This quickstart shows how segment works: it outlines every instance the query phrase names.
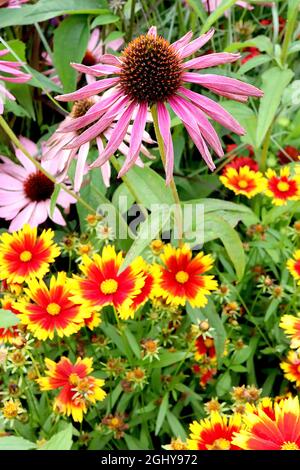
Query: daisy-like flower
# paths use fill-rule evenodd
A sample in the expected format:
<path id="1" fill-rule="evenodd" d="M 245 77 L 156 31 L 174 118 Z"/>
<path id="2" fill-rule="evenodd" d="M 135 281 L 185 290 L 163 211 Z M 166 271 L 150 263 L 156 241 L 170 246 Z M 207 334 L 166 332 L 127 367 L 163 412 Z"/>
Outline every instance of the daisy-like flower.
<path id="1" fill-rule="evenodd" d="M 212 411 L 209 417 L 201 420 L 200 422 L 194 421 L 190 426 L 190 435 L 188 440 L 187 438 L 187 448 L 190 450 L 239 450 L 238 446 L 233 444 L 232 442 L 234 435 L 241 427 L 241 415 L 235 414 L 229 417 L 222 415 L 216 411 Z"/>
<path id="2" fill-rule="evenodd" d="M 287 268 L 297 282 L 297 284 L 299 284 L 300 286 L 300 250 L 296 250 L 293 255 L 293 258 L 287 260 Z"/>
<path id="3" fill-rule="evenodd" d="M 300 348 L 300 318 L 292 315 L 283 315 L 280 320 L 280 322 L 279 326 L 283 329 L 285 333 L 291 341 L 290 347 L 293 349 L 297 349 Z"/>
<path id="4" fill-rule="evenodd" d="M 216 352 L 214 339 L 208 336 L 205 338 L 201 335 L 196 339 L 195 344 L 196 349 L 195 356 L 195 360 L 200 361 L 204 358 L 209 357 L 211 360 L 216 359 Z"/>
<path id="5" fill-rule="evenodd" d="M 185 85 L 190 82 L 200 85 L 222 96 L 244 102 L 251 96 L 262 96 L 262 92 L 253 86 L 222 75 L 190 73 L 188 69 L 199 70 L 235 61 L 240 57 L 238 54 L 216 53 L 195 58 L 185 62 L 184 59 L 193 54 L 209 41 L 214 34 L 213 30 L 192 41 L 192 33 L 188 32 L 185 36 L 172 44 L 158 35 L 155 27 L 151 27 L 146 35 L 142 35 L 130 42 L 119 57 L 104 53 L 99 64 L 89 67 L 78 64 L 72 64 L 76 70 L 99 77 L 106 75 L 114 75 L 114 77 L 102 79 L 86 86 L 75 92 L 57 97 L 61 101 L 73 101 L 85 99 L 109 89 L 110 93 L 108 98 L 103 97 L 83 116 L 76 120 L 67 130 L 86 129 L 65 147 L 76 148 L 94 139 L 118 118 L 108 144 L 97 160 L 93 163 L 91 167 L 103 166 L 118 148 L 123 140 L 131 121 L 134 120 L 128 154 L 119 175 L 123 175 L 135 164 L 140 152 L 144 130 L 146 125 L 148 108 L 154 105 L 157 113 L 158 125 L 164 144 L 166 159 L 166 168 L 167 184 L 172 180 L 174 155 L 170 124 L 170 115 L 166 105 L 167 103 L 175 113 L 181 119 L 203 158 L 212 171 L 215 167 L 207 146 L 206 141 L 220 157 L 224 154 L 218 135 L 205 115 L 207 115 L 239 135 L 245 132 L 235 119 L 217 103 L 206 97 L 188 89 Z"/>
<path id="6" fill-rule="evenodd" d="M 69 336 L 79 330 L 82 326 L 83 318 L 89 315 L 89 312 L 83 309 L 80 305 L 76 304 L 69 298 L 71 294 L 70 289 L 70 284 L 65 272 L 58 272 L 57 277 L 52 276 L 49 289 L 44 281 L 35 279 L 28 281 L 28 288 L 25 289 L 28 299 L 17 302 L 13 305 L 22 312 L 20 316 L 21 322 L 26 325 L 29 331 L 37 338 L 44 341 L 48 338 L 53 339 L 55 333 L 60 337 Z"/>
<path id="7" fill-rule="evenodd" d="M 300 359 L 299 355 L 297 351 L 289 351 L 287 357 L 287 361 L 284 361 L 280 363 L 280 367 L 284 372 L 284 376 L 291 382 L 295 382 L 297 387 L 299 387 L 300 385 Z"/>
<path id="8" fill-rule="evenodd" d="M 15 164 L 6 157 L 2 156 L 0 158 L 4 163 L 0 164 L 0 217 L 12 221 L 9 227 L 10 232 L 20 229 L 26 223 L 33 227 L 37 226 L 42 223 L 49 217 L 56 223 L 60 225 L 65 225 L 66 223 L 58 207 L 55 207 L 52 216 L 50 211 L 51 197 L 55 188 L 54 183 L 40 171 L 33 164 L 20 149 L 16 149 L 15 153 L 21 165 Z M 65 209 L 68 210 L 71 203 L 75 203 L 75 199 L 68 194 L 62 189 L 58 196 L 56 203 Z M 31 155 L 36 157 L 38 153 L 37 146 L 28 139 L 20 136 L 20 141 L 26 149 Z M 59 173 L 55 163 L 42 160 L 41 165 L 46 171 L 56 177 Z M 59 180 L 68 183 L 67 179 L 63 178 Z"/>
<path id="9" fill-rule="evenodd" d="M 118 310 L 122 309 L 123 319 L 126 315 L 126 310 L 130 311 L 127 315 L 131 315 L 130 307 L 134 299 L 141 291 L 145 283 L 143 267 L 144 265 L 142 258 L 138 258 L 129 266 L 120 273 L 119 272 L 123 262 L 123 257 L 122 252 L 116 253 L 115 249 L 112 245 L 108 245 L 103 248 L 101 256 L 95 253 L 92 258 L 83 255 L 83 262 L 80 268 L 85 277 L 74 276 L 71 299 L 76 303 L 81 304 L 86 308 L 93 310 L 100 310 L 105 306 L 110 305 Z"/>
<path id="10" fill-rule="evenodd" d="M 95 311 L 93 311 L 88 317 L 84 318 L 84 325 L 81 326 L 85 326 L 92 331 L 101 324 L 101 317 L 99 312 Z"/>
<path id="11" fill-rule="evenodd" d="M 62 121 L 57 130 L 46 143 L 46 151 L 44 157 L 45 161 L 49 161 L 58 166 L 61 175 L 65 176 L 73 159 L 77 159 L 74 181 L 74 190 L 79 192 L 84 176 L 88 171 L 88 167 L 86 163 L 90 149 L 90 143 L 89 141 L 70 149 L 65 148 L 70 141 L 78 136 L 83 131 L 73 127 L 77 123 L 77 119 L 86 115 L 93 111 L 94 107 L 99 101 L 99 97 L 92 97 L 82 100 L 76 101 L 73 106 L 70 117 L 68 116 Z M 112 122 L 108 127 L 104 129 L 97 135 L 96 140 L 99 156 L 104 150 L 104 146 L 103 141 L 110 141 L 116 126 L 116 122 Z M 128 126 L 127 131 L 122 140 L 118 146 L 118 150 L 126 157 L 129 152 L 129 144 L 131 140 L 133 126 Z M 109 160 L 101 166 L 101 170 L 104 184 L 108 187 L 110 183 L 111 170 Z M 143 142 L 153 144 L 154 142 L 145 130 L 142 137 Z M 151 153 L 142 144 L 140 150 L 145 157 L 152 158 Z M 138 157 L 135 163 L 139 166 L 143 166 L 142 160 Z M 106 99 L 108 104 L 107 109 L 111 100 L 108 95 Z"/>
<path id="12" fill-rule="evenodd" d="M 259 408 L 254 412 L 249 412 L 244 415 L 243 419 L 246 425 L 246 429 L 241 429 L 236 435 L 233 440 L 233 444 L 238 446 L 242 449 L 247 450 L 300 450 L 300 410 L 298 397 L 286 399 L 274 404 L 274 418 L 270 417 L 265 411 Z"/>
<path id="13" fill-rule="evenodd" d="M 150 266 L 148 266 L 146 262 L 141 261 L 141 267 L 143 274 L 144 280 L 144 284 L 139 294 L 134 297 L 130 306 L 125 305 L 125 309 L 120 308 L 120 319 L 126 320 L 129 318 L 133 318 L 136 311 L 146 303 L 149 298 L 151 298 L 153 289 L 155 282 L 155 277 Z"/>
<path id="14" fill-rule="evenodd" d="M 53 262 L 60 253 L 58 246 L 53 241 L 54 233 L 51 229 L 45 230 L 38 236 L 36 228 L 32 228 L 27 224 L 21 230 L 12 234 L 4 233 L 0 236 L 0 280 L 6 280 L 10 282 L 22 283 L 33 278 L 41 279 L 49 270 L 49 264 Z"/>
<path id="15" fill-rule="evenodd" d="M 292 200 L 292 201 L 300 199 L 300 175 L 290 176 L 290 167 L 284 167 L 280 169 L 279 177 L 274 170 L 270 169 L 267 170 L 266 175 L 267 180 L 266 195 L 272 198 L 272 203 L 277 206 L 285 205 L 288 201 Z"/>
<path id="16" fill-rule="evenodd" d="M 30 74 L 25 73 L 20 70 L 23 65 L 23 63 L 5 60 L 0 60 L 0 115 L 3 114 L 5 100 L 8 99 L 14 101 L 16 99 L 5 87 L 1 82 L 16 83 L 24 83 L 32 78 Z M 8 49 L 0 50 L 0 58 L 10 54 L 10 52 Z"/>
<path id="17" fill-rule="evenodd" d="M 220 176 L 220 180 L 225 187 L 233 191 L 237 195 L 243 195 L 249 198 L 253 197 L 264 190 L 265 186 L 265 179 L 260 172 L 251 170 L 248 165 L 241 167 L 238 169 L 231 167 L 227 169 L 226 173 Z"/>
<path id="18" fill-rule="evenodd" d="M 93 370 L 92 366 L 93 358 L 77 358 L 75 365 L 67 357 L 62 357 L 58 363 L 46 358 L 45 363 L 47 367 L 46 377 L 42 377 L 36 380 L 42 391 L 60 389 L 59 395 L 55 398 L 53 407 L 55 411 L 68 416 L 72 415 L 73 421 L 82 422 L 83 418 L 83 414 L 87 412 L 88 406 L 104 399 L 107 393 L 102 389 L 104 382 L 102 379 L 97 379 L 90 375 Z"/>
<path id="19" fill-rule="evenodd" d="M 11 343 L 17 338 L 20 336 L 20 332 L 18 326 L 19 325 L 15 325 L 7 328 L 0 328 L 0 344 L 3 343 Z M 20 315 L 20 311 L 16 310 L 13 306 L 14 301 L 12 297 L 8 295 L 5 295 L 1 300 L 1 308 L 5 310 L 9 310 L 10 311 L 16 315 Z M 1 318 L 1 312 L 0 314 L 0 320 Z"/>
<path id="20" fill-rule="evenodd" d="M 250 170 L 256 172 L 260 169 L 256 161 L 249 157 L 236 157 L 229 163 L 224 167 L 222 174 L 224 175 L 228 172 L 226 171 L 230 168 L 233 168 L 237 170 L 237 171 L 246 166 L 248 166 Z"/>
<path id="21" fill-rule="evenodd" d="M 213 260 L 211 255 L 205 255 L 202 251 L 193 258 L 192 252 L 189 246 L 185 244 L 182 248 L 175 248 L 169 244 L 164 247 L 163 253 L 160 256 L 163 265 L 154 265 L 156 284 L 153 291 L 155 296 L 163 298 L 167 304 L 176 305 L 185 305 L 187 300 L 194 307 L 202 307 L 206 305 L 207 301 L 206 296 L 211 294 L 212 291 L 217 289 L 217 282 L 212 275 L 203 275 L 213 267 Z"/>

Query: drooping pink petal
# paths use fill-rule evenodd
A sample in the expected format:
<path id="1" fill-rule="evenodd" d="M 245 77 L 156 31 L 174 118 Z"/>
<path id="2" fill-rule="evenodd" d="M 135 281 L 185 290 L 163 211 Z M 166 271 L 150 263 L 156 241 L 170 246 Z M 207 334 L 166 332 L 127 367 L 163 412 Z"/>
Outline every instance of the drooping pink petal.
<path id="1" fill-rule="evenodd" d="M 32 173 L 36 171 L 35 165 L 31 162 L 27 156 L 19 149 L 16 149 L 15 152 L 16 156 L 20 162 L 24 167 L 27 171 Z"/>
<path id="2" fill-rule="evenodd" d="M 222 53 L 212 53 L 203 56 L 192 59 L 188 61 L 183 64 L 184 69 L 203 69 L 216 66 L 234 62 L 240 58 L 240 54 Z"/>
<path id="3" fill-rule="evenodd" d="M 103 181 L 105 186 L 108 187 L 110 186 L 111 168 L 110 163 L 108 160 L 107 162 L 103 164 L 100 168 L 102 175 Z"/>
<path id="4" fill-rule="evenodd" d="M 28 175 L 29 174 L 24 167 L 23 167 L 12 162 L 9 158 L 2 156 L 0 156 L 1 160 L 5 163 L 5 167 L 4 165 L 0 165 L 1 172 L 8 174 L 16 178 L 21 181 L 24 181 Z"/>
<path id="5" fill-rule="evenodd" d="M 98 42 L 100 38 L 100 32 L 99 28 L 95 28 L 92 32 L 88 42 L 87 49 L 87 50 L 92 51 L 96 47 Z"/>
<path id="6" fill-rule="evenodd" d="M 151 26 L 147 33 L 147 35 L 155 37 L 157 37 L 157 28 L 156 26 L 152 26 L 152 28 Z"/>
<path id="7" fill-rule="evenodd" d="M 17 201 L 11 204 L 0 207 L 0 217 L 5 219 L 6 220 L 10 220 L 14 218 L 24 207 L 30 203 L 30 201 L 27 197 L 23 196 L 23 197 L 19 196 Z"/>
<path id="8" fill-rule="evenodd" d="M 203 111 L 214 120 L 222 125 L 226 128 L 240 135 L 244 135 L 245 131 L 235 119 L 220 105 L 216 102 L 207 97 L 194 92 L 183 87 L 180 87 L 178 91 L 189 99 L 195 104 Z"/>
<path id="9" fill-rule="evenodd" d="M 99 57 L 99 62 L 103 64 L 112 65 L 118 67 L 122 64 L 121 60 L 118 57 L 111 54 L 104 54 Z"/>
<path id="10" fill-rule="evenodd" d="M 187 108 L 187 109 L 195 119 L 204 138 L 213 149 L 219 157 L 225 156 L 224 154 L 219 137 L 215 130 L 202 111 L 191 103 L 187 101 L 180 97 L 176 97 L 177 102 L 179 101 L 181 105 Z"/>
<path id="11" fill-rule="evenodd" d="M 71 63 L 72 67 L 76 70 L 80 72 L 95 76 L 99 76 L 113 74 L 118 74 L 120 71 L 120 67 L 117 67 L 114 65 L 99 64 L 92 66 L 87 66 L 83 64 L 73 63 L 74 64 Z"/>
<path id="12" fill-rule="evenodd" d="M 32 202 L 28 205 L 18 213 L 18 215 L 14 218 L 10 224 L 9 229 L 10 232 L 13 232 L 22 228 L 25 224 L 29 223 L 30 218 L 36 207 L 36 202 Z"/>
<path id="13" fill-rule="evenodd" d="M 79 191 L 82 184 L 86 162 L 88 155 L 90 147 L 90 145 L 88 141 L 87 143 L 86 143 L 80 147 L 78 154 L 76 167 L 74 181 L 74 187 L 75 193 Z"/>
<path id="14" fill-rule="evenodd" d="M 169 113 L 166 107 L 163 103 L 157 103 L 158 124 L 159 128 L 164 144 L 165 157 L 166 163 L 165 162 L 166 180 L 166 184 L 170 184 L 173 175 L 174 161 L 174 154 L 172 136 L 170 130 L 171 126 L 170 117 Z"/>
<path id="15" fill-rule="evenodd" d="M 106 98 L 102 97 L 99 102 L 92 106 L 84 116 L 74 119 L 70 119 L 60 126 L 59 132 L 72 132 L 80 129 L 83 127 L 85 127 L 98 118 L 114 103 L 116 102 L 116 100 L 122 96 L 122 90 L 118 90 Z"/>
<path id="16" fill-rule="evenodd" d="M 193 54 L 197 51 L 211 39 L 214 34 L 214 29 L 211 29 L 211 30 L 195 39 L 185 46 L 178 51 L 178 53 L 181 59 L 185 58 Z"/>
<path id="17" fill-rule="evenodd" d="M 91 166 L 92 168 L 103 165 L 109 158 L 116 151 L 123 140 L 133 113 L 137 103 L 130 103 L 120 118 L 118 124 L 115 128 L 112 133 L 111 138 L 103 153 L 101 157 L 98 157 L 95 161 Z"/>
<path id="18" fill-rule="evenodd" d="M 0 74 L 0 79 L 3 81 L 13 83 L 24 83 L 26 82 L 32 78 L 31 75 L 23 73 L 21 74 L 23 75 L 16 77 L 9 77 L 1 75 Z"/>
<path id="19" fill-rule="evenodd" d="M 210 91 L 214 92 L 214 93 L 232 100 L 234 100 L 242 103 L 246 103 L 248 100 L 248 96 L 235 94 L 226 92 L 221 89 L 213 87 L 212 88 L 211 86 Z"/>
<path id="20" fill-rule="evenodd" d="M 203 139 L 197 123 L 193 116 L 182 106 L 181 106 L 173 97 L 169 99 L 169 103 L 174 112 L 178 115 L 183 122 L 187 130 L 195 144 L 199 150 L 203 158 L 211 170 L 213 171 L 215 168 L 212 158 Z"/>
<path id="21" fill-rule="evenodd" d="M 129 98 L 125 96 L 117 101 L 106 114 L 103 115 L 99 121 L 90 127 L 66 146 L 66 148 L 71 148 L 80 147 L 80 146 L 96 137 L 108 127 L 111 123 L 115 117 L 117 115 L 121 112 L 123 112 L 129 101 Z"/>
<path id="22" fill-rule="evenodd" d="M 14 178 L 6 174 L 0 173 L 0 184 L 1 189 L 5 189 L 11 191 L 18 191 L 23 189 L 23 183 L 17 179 Z M 1 172 L 1 165 L 0 167 L 0 172 Z"/>
<path id="23" fill-rule="evenodd" d="M 185 82 L 195 83 L 203 86 L 209 89 L 213 88 L 215 89 L 219 89 L 227 93 L 245 96 L 252 96 L 259 97 L 263 96 L 263 92 L 257 88 L 252 85 L 243 82 L 236 79 L 221 75 L 209 74 L 202 75 L 190 72 L 187 72 L 182 75 L 182 80 Z"/>
<path id="24" fill-rule="evenodd" d="M 79 90 L 75 92 L 57 96 L 55 97 L 59 101 L 73 101 L 85 99 L 97 94 L 115 85 L 119 81 L 119 77 L 114 77 L 107 79 L 103 79 L 90 84 L 83 87 Z"/>
<path id="25" fill-rule="evenodd" d="M 31 156 L 35 157 L 38 153 L 38 148 L 36 144 L 29 139 L 23 136 L 19 136 L 19 139 L 24 148 L 26 149 Z"/>
<path id="26" fill-rule="evenodd" d="M 29 220 L 29 224 L 31 227 L 35 227 L 43 223 L 47 219 L 48 215 L 47 207 L 51 205 L 50 204 L 49 200 L 45 200 L 47 201 L 41 201 L 37 203 L 35 209 L 32 214 Z"/>
<path id="27" fill-rule="evenodd" d="M 55 223 L 59 225 L 64 226 L 66 225 L 66 222 L 62 215 L 60 211 L 56 206 L 54 210 L 52 217 L 49 211 L 49 218 L 51 218 Z"/>
<path id="28" fill-rule="evenodd" d="M 182 37 L 178 40 L 171 44 L 173 48 L 177 51 L 181 49 L 189 43 L 193 35 L 193 33 L 194 32 L 190 31 L 187 33 Z"/>
<path id="29" fill-rule="evenodd" d="M 132 128 L 131 139 L 129 150 L 127 157 L 123 166 L 119 173 L 118 177 L 123 176 L 134 164 L 139 155 L 143 137 L 144 130 L 146 125 L 147 117 L 147 109 L 148 107 L 146 103 L 141 103 L 138 108 L 138 111 Z"/>

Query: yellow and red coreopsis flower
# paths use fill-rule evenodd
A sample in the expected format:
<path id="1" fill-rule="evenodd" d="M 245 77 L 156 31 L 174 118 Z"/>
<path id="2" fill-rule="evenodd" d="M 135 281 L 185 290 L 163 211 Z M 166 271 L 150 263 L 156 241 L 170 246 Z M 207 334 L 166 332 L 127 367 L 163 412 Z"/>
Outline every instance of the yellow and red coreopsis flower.
<path id="1" fill-rule="evenodd" d="M 20 331 L 19 330 L 18 325 L 16 325 L 6 328 L 0 328 L 0 344 L 3 343 L 12 343 L 14 339 L 18 337 L 20 335 Z M 5 295 L 1 301 L 1 308 L 5 310 L 9 310 L 17 316 L 20 312 L 14 308 L 13 307 L 13 302 L 14 302 L 13 298 L 8 295 Z M 1 312 L 0 314 L 0 320 L 1 318 Z"/>
<path id="2" fill-rule="evenodd" d="M 211 360 L 216 359 L 216 352 L 214 339 L 207 336 L 205 339 L 201 334 L 195 341 L 195 345 L 196 349 L 194 357 L 195 357 L 195 360 L 199 361 L 203 359 L 204 358 L 209 357 Z"/>
<path id="3" fill-rule="evenodd" d="M 52 263 L 60 253 L 58 246 L 53 241 L 54 233 L 51 229 L 45 230 L 38 237 L 36 228 L 32 228 L 28 225 L 25 225 L 22 230 L 10 234 L 6 232 L 0 236 L 0 279 L 15 283 L 22 283 L 33 278 L 41 278 L 49 271 L 49 263 Z"/>
<path id="4" fill-rule="evenodd" d="M 290 176 L 290 171 L 289 167 L 284 167 L 280 169 L 279 177 L 274 170 L 268 169 L 266 173 L 267 181 L 266 192 L 265 190 L 266 195 L 272 198 L 273 204 L 278 206 L 286 204 L 288 200 L 299 200 L 300 196 L 300 175 Z"/>
<path id="5" fill-rule="evenodd" d="M 266 182 L 262 174 L 258 171 L 254 171 L 250 169 L 248 165 L 238 168 L 238 169 L 231 167 L 227 169 L 226 173 L 220 176 L 220 180 L 225 187 L 233 191 L 237 195 L 243 195 L 249 198 L 253 197 L 264 190 Z"/>
<path id="6" fill-rule="evenodd" d="M 283 361 L 280 365 L 280 366 L 284 372 L 285 377 L 291 382 L 295 382 L 297 387 L 299 387 L 300 385 L 300 359 L 299 354 L 295 351 L 289 351 L 287 357 L 287 361 Z"/>
<path id="7" fill-rule="evenodd" d="M 241 427 L 241 414 L 235 414 L 229 417 L 222 415 L 216 411 L 212 411 L 209 417 L 201 420 L 200 422 L 194 421 L 190 426 L 191 433 L 187 442 L 187 448 L 190 450 L 238 450 L 239 446 L 232 443 L 234 433 L 239 431 Z"/>
<path id="8" fill-rule="evenodd" d="M 86 326 L 88 328 L 93 331 L 96 327 L 100 325 L 101 321 L 101 319 L 100 312 L 94 311 L 92 311 L 89 315 L 89 316 L 84 318 L 84 322 L 82 326 Z"/>
<path id="9" fill-rule="evenodd" d="M 300 250 L 296 250 L 294 254 L 293 253 L 293 258 L 289 259 L 287 262 L 287 268 L 294 278 L 298 283 L 300 286 Z"/>
<path id="10" fill-rule="evenodd" d="M 275 414 L 274 405 L 271 398 L 269 397 L 264 397 L 260 399 L 260 401 L 256 404 L 251 403 L 246 403 L 245 407 L 245 411 L 248 412 L 255 413 L 253 414 L 258 414 L 258 410 L 260 410 L 266 414 L 270 419 L 275 420 Z"/>
<path id="11" fill-rule="evenodd" d="M 46 376 L 36 379 L 42 391 L 61 389 L 58 395 L 55 399 L 53 407 L 55 411 L 68 416 L 72 415 L 74 421 L 81 422 L 83 418 L 83 414 L 87 412 L 88 406 L 104 399 L 107 393 L 101 388 L 105 382 L 90 375 L 93 370 L 92 366 L 93 358 L 77 358 L 75 365 L 67 357 L 62 357 L 58 363 L 46 358 L 45 361 L 47 367 Z"/>
<path id="12" fill-rule="evenodd" d="M 152 297 L 152 293 L 155 282 L 155 278 L 151 266 L 148 266 L 147 263 L 141 260 L 140 265 L 143 275 L 144 280 L 144 284 L 141 289 L 139 294 L 138 294 L 133 298 L 132 302 L 129 306 L 125 304 L 125 308 L 120 308 L 120 318 L 126 320 L 129 318 L 133 318 L 136 311 L 146 303 L 148 299 Z"/>
<path id="13" fill-rule="evenodd" d="M 300 318 L 292 315 L 283 315 L 281 318 L 279 326 L 285 331 L 285 333 L 291 341 L 291 345 L 289 346 L 293 349 L 297 349 L 300 348 Z"/>
<path id="14" fill-rule="evenodd" d="M 298 397 L 286 399 L 274 404 L 274 418 L 270 417 L 263 409 L 258 409 L 254 412 L 249 411 L 242 417 L 247 429 L 241 429 L 236 435 L 233 440 L 233 444 L 238 446 L 242 449 L 247 450 L 300 450 L 300 410 Z"/>
<path id="15" fill-rule="evenodd" d="M 131 265 L 127 267 L 120 273 L 119 272 L 123 262 L 123 257 L 122 252 L 116 253 L 114 246 L 107 245 L 103 249 L 101 256 L 95 253 L 92 258 L 83 255 L 83 262 L 80 268 L 85 277 L 74 276 L 72 293 L 73 292 L 72 300 L 77 303 L 82 304 L 88 308 L 99 310 L 108 305 L 113 305 L 118 311 L 121 307 L 124 316 L 126 309 L 130 308 L 134 298 L 141 293 L 141 290 L 144 285 L 144 279 L 143 262 L 142 258 L 137 258 Z"/>
<path id="16" fill-rule="evenodd" d="M 176 305 L 185 305 L 187 300 L 194 307 L 203 307 L 208 302 L 206 297 L 212 291 L 217 289 L 217 282 L 213 276 L 203 275 L 213 267 L 213 260 L 211 255 L 205 255 L 202 251 L 193 258 L 192 252 L 188 244 L 176 249 L 169 244 L 165 246 L 163 252 L 160 257 L 164 265 L 155 265 L 154 269 L 156 284 L 153 291 L 157 297 L 161 297 L 165 300 L 167 304 Z"/>
<path id="17" fill-rule="evenodd" d="M 70 298 L 70 280 L 68 280 L 65 272 L 59 272 L 57 277 L 53 276 L 50 281 L 50 287 L 47 286 L 44 281 L 33 279 L 28 282 L 28 288 L 24 289 L 30 300 L 22 300 L 13 305 L 22 312 L 20 316 L 22 323 L 26 325 L 28 329 L 33 335 L 39 339 L 44 340 L 48 338 L 53 339 L 56 332 L 59 337 L 68 336 L 76 332 L 82 327 L 85 316 L 89 316 L 90 312 L 74 302 Z"/>

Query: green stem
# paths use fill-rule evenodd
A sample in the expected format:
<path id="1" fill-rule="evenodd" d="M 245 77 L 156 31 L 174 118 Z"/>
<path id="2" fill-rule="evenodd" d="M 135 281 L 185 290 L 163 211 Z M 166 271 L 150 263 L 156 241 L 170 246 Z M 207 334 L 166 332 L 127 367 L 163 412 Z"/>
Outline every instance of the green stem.
<path id="1" fill-rule="evenodd" d="M 271 140 L 272 130 L 273 126 L 273 122 L 270 126 L 268 131 L 263 142 L 262 150 L 261 155 L 261 159 L 260 166 L 262 171 L 265 171 L 266 167 L 268 152 Z"/>
<path id="2" fill-rule="evenodd" d="M 10 128 L 2 116 L 0 116 L 0 125 L 4 131 L 10 139 L 26 156 L 34 165 L 37 169 L 41 172 L 51 181 L 56 185 L 57 185 L 67 193 L 75 199 L 88 210 L 93 214 L 97 214 L 96 213 L 95 209 L 74 192 L 68 188 L 65 184 L 56 182 L 55 177 L 45 170 L 41 165 L 35 158 L 31 156 L 14 133 Z"/>
<path id="3" fill-rule="evenodd" d="M 135 19 L 135 8 L 136 0 L 131 0 L 131 5 L 130 18 L 130 22 L 128 31 L 128 35 L 127 39 L 129 43 L 132 39 L 133 33 L 133 27 Z"/>
<path id="4" fill-rule="evenodd" d="M 175 204 L 175 208 L 174 215 L 177 227 L 177 234 L 179 242 L 179 246 L 183 246 L 183 220 L 181 203 L 179 197 L 173 176 L 170 183 L 170 187 Z M 166 168 L 166 159 L 163 139 L 161 135 L 159 127 L 158 120 L 157 105 L 152 105 L 151 112 L 153 119 L 156 137 L 158 144 L 159 150 L 164 168 Z"/>
<path id="5" fill-rule="evenodd" d="M 293 33 L 297 22 L 298 14 L 297 16 L 299 4 L 297 0 L 294 0 L 294 2 L 290 2 L 287 20 L 286 27 L 286 31 L 282 47 L 281 62 L 284 66 L 287 60 L 289 46 L 292 39 Z"/>

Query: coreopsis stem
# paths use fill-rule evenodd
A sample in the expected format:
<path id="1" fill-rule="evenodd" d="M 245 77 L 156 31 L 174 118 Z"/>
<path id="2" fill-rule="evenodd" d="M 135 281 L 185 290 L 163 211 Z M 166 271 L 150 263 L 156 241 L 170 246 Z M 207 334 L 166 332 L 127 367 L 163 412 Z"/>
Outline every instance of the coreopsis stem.
<path id="1" fill-rule="evenodd" d="M 179 246 L 183 246 L 183 220 L 181 203 L 179 197 L 173 176 L 170 183 L 170 187 L 175 204 L 174 215 L 177 227 L 177 231 Z M 157 109 L 156 105 L 152 105 L 151 112 L 153 119 L 155 132 L 161 158 L 164 168 L 166 168 L 166 160 L 163 139 L 161 135 L 158 122 L 158 118 Z"/>
<path id="2" fill-rule="evenodd" d="M 46 171 L 38 161 L 33 157 L 30 154 L 22 144 L 18 138 L 13 131 L 6 122 L 2 116 L 0 116 L 0 125 L 9 138 L 26 156 L 34 165 L 38 170 L 42 173 L 51 181 L 62 189 L 71 196 L 79 203 L 82 205 L 93 214 L 96 213 L 95 209 L 91 206 L 78 195 L 73 191 L 69 189 L 66 185 L 62 183 L 58 183 L 53 175 Z"/>

